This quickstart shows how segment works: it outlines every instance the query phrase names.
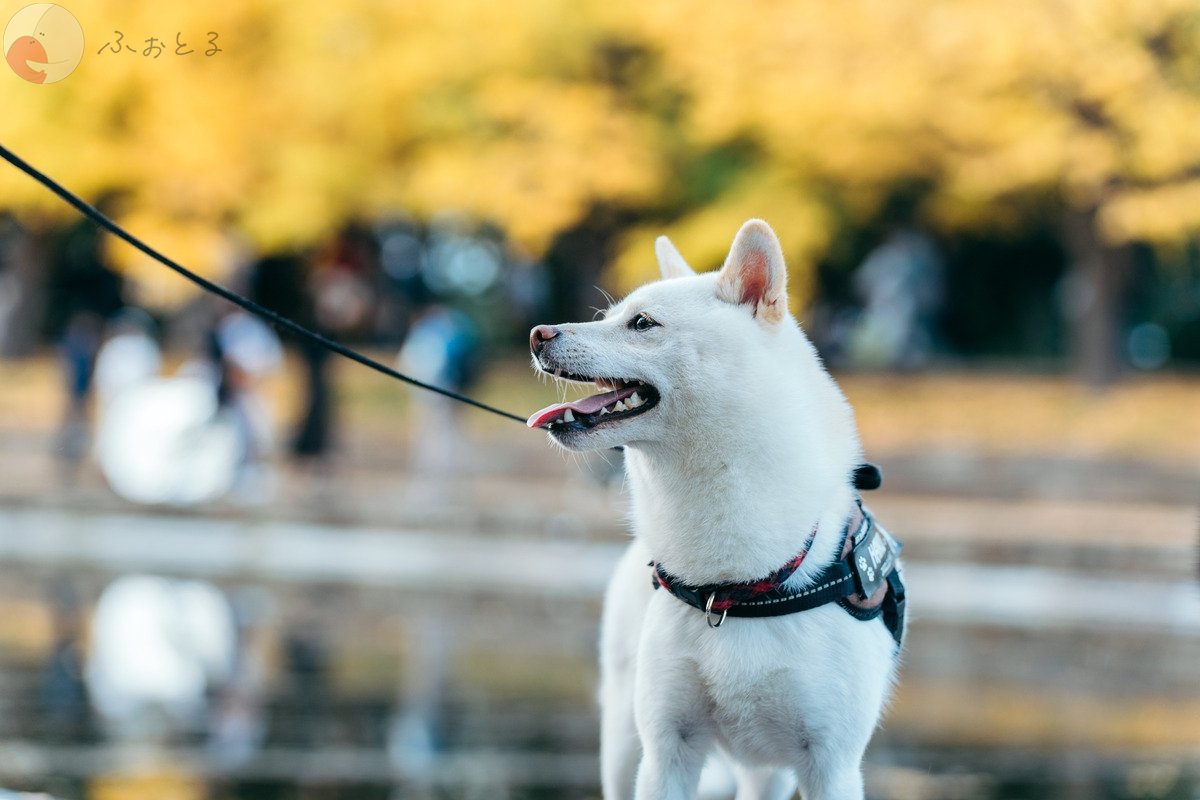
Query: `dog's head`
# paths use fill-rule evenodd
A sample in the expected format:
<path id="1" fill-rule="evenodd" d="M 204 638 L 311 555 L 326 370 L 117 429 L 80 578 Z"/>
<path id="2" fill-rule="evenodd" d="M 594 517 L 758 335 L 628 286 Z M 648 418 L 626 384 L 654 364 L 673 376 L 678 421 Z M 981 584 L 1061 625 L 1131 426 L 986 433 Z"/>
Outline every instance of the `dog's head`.
<path id="1" fill-rule="evenodd" d="M 739 229 L 722 269 L 697 276 L 667 237 L 657 239 L 656 250 L 663 280 L 643 286 L 610 307 L 598 321 L 534 327 L 530 339 L 535 368 L 566 382 L 597 385 L 601 392 L 581 400 L 553 405 L 529 417 L 528 426 L 545 428 L 556 442 L 571 450 L 585 450 L 670 441 L 685 431 L 693 436 L 700 430 L 720 431 L 738 427 L 744 416 L 777 413 L 770 395 L 799 368 L 796 357 L 812 350 L 787 310 L 786 269 L 779 242 L 771 228 L 762 220 L 750 220 Z"/>

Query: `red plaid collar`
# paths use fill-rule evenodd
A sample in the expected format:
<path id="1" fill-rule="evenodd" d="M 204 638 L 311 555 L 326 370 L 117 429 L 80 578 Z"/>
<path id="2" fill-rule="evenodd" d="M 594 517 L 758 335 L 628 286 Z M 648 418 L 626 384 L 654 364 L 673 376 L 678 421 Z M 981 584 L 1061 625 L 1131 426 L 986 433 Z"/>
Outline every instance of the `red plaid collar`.
<path id="1" fill-rule="evenodd" d="M 704 586 L 687 586 L 691 591 L 704 596 L 715 596 L 711 605 L 712 612 L 723 612 L 737 604 L 755 600 L 780 589 L 803 563 L 814 541 L 819 528 L 815 523 L 799 553 L 780 568 L 761 579 L 745 583 L 721 584 L 712 584 Z M 651 561 L 652 581 L 656 588 L 661 587 L 674 594 L 678 594 L 673 586 L 680 586 L 681 582 L 667 572 L 659 562 Z"/>

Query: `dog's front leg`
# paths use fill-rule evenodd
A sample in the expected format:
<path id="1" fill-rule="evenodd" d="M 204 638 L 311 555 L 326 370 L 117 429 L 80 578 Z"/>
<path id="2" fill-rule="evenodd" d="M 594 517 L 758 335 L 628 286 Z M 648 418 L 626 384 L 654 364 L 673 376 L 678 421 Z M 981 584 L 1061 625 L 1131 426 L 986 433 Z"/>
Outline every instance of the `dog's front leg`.
<path id="1" fill-rule="evenodd" d="M 605 598 L 600 651 L 601 703 L 601 775 L 604 800 L 632 800 L 641 751 L 635 720 L 637 653 L 645 615 L 655 593 L 647 579 L 646 565 L 650 555 L 635 540 L 630 545 L 613 575 Z"/>
<path id="2" fill-rule="evenodd" d="M 795 796 L 797 785 L 796 777 L 787 770 L 764 768 L 749 768 L 735 763 L 734 770 L 737 780 L 737 793 L 734 800 L 788 800 Z"/>
<path id="3" fill-rule="evenodd" d="M 857 760 L 848 759 L 841 753 L 828 757 L 824 763 L 811 762 L 802 767 L 800 785 L 802 797 L 806 800 L 863 800 L 865 795 L 864 782 L 860 764 L 862 756 L 859 752 Z"/>
<path id="4" fill-rule="evenodd" d="M 666 636 L 654 635 L 662 630 L 659 626 L 647 625 L 639 650 L 635 704 L 636 723 L 642 746 L 642 759 L 638 771 L 635 796 L 637 800 L 692 800 L 696 795 L 698 782 L 706 759 L 714 745 L 715 729 L 708 708 L 707 696 L 694 665 L 687 659 L 674 656 Z"/>
<path id="5" fill-rule="evenodd" d="M 711 747 L 713 738 L 710 730 L 689 720 L 679 720 L 667 725 L 651 737 L 643 733 L 643 757 L 638 771 L 635 800 L 693 800 L 704 764 Z"/>

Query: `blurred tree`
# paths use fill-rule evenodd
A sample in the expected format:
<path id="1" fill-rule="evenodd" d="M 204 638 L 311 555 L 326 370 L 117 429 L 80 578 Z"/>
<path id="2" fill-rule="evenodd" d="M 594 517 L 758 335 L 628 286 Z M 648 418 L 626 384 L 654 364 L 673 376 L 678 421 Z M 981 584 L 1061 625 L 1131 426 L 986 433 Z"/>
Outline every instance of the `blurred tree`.
<path id="1" fill-rule="evenodd" d="M 657 6 L 637 17 L 647 38 L 660 43 L 671 81 L 688 97 L 685 133 L 698 153 L 713 152 L 731 141 L 751 141 L 758 153 L 736 189 L 686 211 L 675 225 L 690 239 L 692 220 L 728 205 L 735 192 L 752 195 L 769 213 L 781 193 L 796 204 L 832 199 L 864 223 L 878 213 L 893 186 L 916 179 L 930 182 L 923 210 L 927 224 L 948 232 L 1042 225 L 1047 215 L 1057 216 L 1071 271 L 1064 292 L 1079 374 L 1098 386 L 1114 379 L 1118 365 L 1120 297 L 1132 241 L 1167 246 L 1185 242 L 1200 230 L 1200 6 L 1192 0 L 1074 0 L 1012 4 L 994 0 L 951 2 L 853 0 L 837 4 L 760 2 L 751 12 L 742 4 L 703 14 L 679 5 Z M 825 234 L 817 232 L 809 239 L 810 251 L 826 246 Z M 780 228 L 813 222 L 779 217 Z"/>
<path id="2" fill-rule="evenodd" d="M 932 0 L 848 0 L 836 4 L 772 0 L 704 6 L 683 2 L 415 0 L 403 3 L 256 0 L 213 6 L 71 0 L 88 38 L 86 58 L 71 78 L 45 87 L 10 78 L 0 83 L 5 109 L 0 138 L 85 193 L 120 185 L 135 190 L 132 220 L 156 242 L 202 268 L 220 262 L 220 221 L 228 210 L 260 246 L 302 245 L 328 236 L 344 219 L 400 206 L 425 215 L 450 208 L 494 220 L 531 253 L 543 254 L 559 232 L 592 226 L 599 208 L 646 224 L 626 229 L 615 246 L 618 283 L 628 286 L 653 275 L 651 237 L 666 228 L 698 268 L 716 265 L 740 221 L 758 215 L 775 222 L 792 264 L 794 301 L 803 303 L 811 288 L 812 263 L 831 245 L 838 224 L 863 224 L 877 216 L 894 187 L 916 181 L 928 187 L 920 210 L 924 224 L 945 233 L 1021 228 L 1055 218 L 1070 260 L 1076 352 L 1083 376 L 1100 384 L 1115 375 L 1118 303 L 1129 243 L 1178 246 L 1200 229 L 1200 8 L 1194 0 Z M 123 259 L 150 299 L 169 304 L 182 285 L 126 253 Z M 0 197 L 20 208 L 53 209 L 53 200 L 11 171 L 0 173 Z M 103 48 L 119 30 L 128 43 L 181 38 L 195 53 L 154 58 Z M 213 32 L 222 51 L 205 56 Z"/>
<path id="3" fill-rule="evenodd" d="M 185 262 L 211 274 L 228 258 L 224 223 L 232 219 L 261 248 L 291 247 L 325 240 L 347 219 L 401 207 L 425 216 L 454 209 L 499 222 L 529 252 L 543 253 L 555 234 L 586 218 L 597 203 L 633 207 L 650 201 L 664 181 L 654 131 L 642 111 L 622 103 L 619 94 L 596 70 L 596 54 L 610 38 L 603 2 L 565 5 L 539 0 L 505 4 L 424 0 L 395 4 L 358 0 L 334 3 L 259 1 L 214 6 L 72 0 L 70 7 L 88 35 L 86 57 L 71 78 L 50 86 L 31 85 L 9 74 L 0 84 L 6 114 L 0 122 L 0 139 L 87 196 L 116 186 L 132 189 L 128 224 Z M 141 288 L 141 301 L 159 306 L 177 303 L 190 288 L 124 247 L 118 257 Z M 51 196 L 19 173 L 0 170 L 0 197 L 5 206 L 67 216 Z M 143 56 L 143 39 L 175 42 L 177 35 L 192 53 Z M 111 51 L 119 35 L 132 50 Z M 205 55 L 213 38 L 221 51 Z"/>

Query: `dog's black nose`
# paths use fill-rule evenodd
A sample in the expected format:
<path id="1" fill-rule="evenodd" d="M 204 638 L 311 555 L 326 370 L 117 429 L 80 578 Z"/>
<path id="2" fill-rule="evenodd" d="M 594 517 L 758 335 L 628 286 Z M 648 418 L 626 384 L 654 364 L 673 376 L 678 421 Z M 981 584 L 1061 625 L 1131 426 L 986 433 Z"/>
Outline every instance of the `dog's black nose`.
<path id="1" fill-rule="evenodd" d="M 534 355 L 539 355 L 543 347 L 545 342 L 557 336 L 561 332 L 557 328 L 547 325 L 538 325 L 531 330 L 530 337 L 530 346 L 531 350 Z"/>

